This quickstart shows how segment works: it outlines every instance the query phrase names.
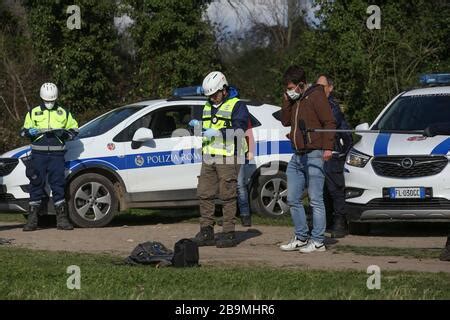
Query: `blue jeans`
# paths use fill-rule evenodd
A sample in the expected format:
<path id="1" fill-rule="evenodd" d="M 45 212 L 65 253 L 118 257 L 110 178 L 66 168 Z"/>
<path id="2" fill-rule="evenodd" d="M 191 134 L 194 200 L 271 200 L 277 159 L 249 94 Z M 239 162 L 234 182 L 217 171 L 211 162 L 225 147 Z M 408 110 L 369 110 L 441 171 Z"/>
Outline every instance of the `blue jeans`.
<path id="1" fill-rule="evenodd" d="M 250 215 L 250 209 L 248 197 L 248 192 L 249 192 L 248 188 L 251 176 L 256 169 L 256 164 L 252 163 L 246 163 L 242 165 L 241 164 L 237 184 L 238 198 L 238 204 L 241 216 L 246 216 Z"/>
<path id="2" fill-rule="evenodd" d="M 295 234 L 299 240 L 306 241 L 309 237 L 309 230 L 304 208 L 301 199 L 305 188 L 307 185 L 311 208 L 313 209 L 313 229 L 311 235 L 311 239 L 322 244 L 325 237 L 324 235 L 326 227 L 326 214 L 323 196 L 323 190 L 325 177 L 323 170 L 323 150 L 315 150 L 310 153 L 302 156 L 294 154 L 289 162 L 287 170 L 288 195 L 287 199 L 295 229 Z"/>

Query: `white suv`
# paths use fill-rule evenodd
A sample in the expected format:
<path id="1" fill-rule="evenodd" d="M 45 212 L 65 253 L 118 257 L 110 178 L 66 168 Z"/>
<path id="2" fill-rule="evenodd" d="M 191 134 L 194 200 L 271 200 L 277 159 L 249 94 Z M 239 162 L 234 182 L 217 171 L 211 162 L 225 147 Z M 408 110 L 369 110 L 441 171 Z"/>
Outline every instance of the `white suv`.
<path id="1" fill-rule="evenodd" d="M 365 130 L 369 129 L 393 131 L 399 130 L 401 133 L 363 133 L 361 139 L 348 154 L 345 167 L 346 197 L 346 210 L 349 220 L 355 222 L 371 222 L 401 220 L 406 221 L 450 221 L 450 167 L 448 163 L 450 156 L 450 137 L 446 136 L 425 137 L 419 134 L 401 134 L 403 130 L 408 131 L 423 130 L 432 124 L 450 122 L 450 86 L 435 86 L 403 92 L 393 99 L 370 126 L 366 122 L 355 129 Z M 424 83 L 437 84 L 436 75 L 423 76 Z M 450 83 L 450 75 L 440 75 L 441 83 Z M 366 230 L 371 225 L 362 223 L 361 230 Z"/>
<path id="2" fill-rule="evenodd" d="M 187 96 L 161 100 L 145 101 L 115 109 L 91 121 L 80 128 L 80 133 L 76 140 L 67 143 L 66 163 L 67 193 L 70 217 L 74 224 L 81 227 L 101 227 L 107 225 L 119 211 L 129 208 L 152 208 L 189 207 L 198 205 L 196 191 L 201 164 L 201 137 L 195 136 L 187 124 L 192 118 L 201 119 L 204 97 Z M 288 213 L 286 194 L 287 189 L 285 170 L 292 153 L 291 145 L 286 136 L 290 129 L 282 126 L 279 120 L 280 107 L 247 101 L 257 148 L 255 160 L 258 168 L 251 179 L 250 200 L 253 211 L 271 216 L 278 216 Z M 25 163 L 30 150 L 28 146 L 5 153 L 0 159 L 0 212 L 27 212 L 29 193 L 29 181 L 25 175 Z M 47 211 L 52 211 L 51 203 Z"/>

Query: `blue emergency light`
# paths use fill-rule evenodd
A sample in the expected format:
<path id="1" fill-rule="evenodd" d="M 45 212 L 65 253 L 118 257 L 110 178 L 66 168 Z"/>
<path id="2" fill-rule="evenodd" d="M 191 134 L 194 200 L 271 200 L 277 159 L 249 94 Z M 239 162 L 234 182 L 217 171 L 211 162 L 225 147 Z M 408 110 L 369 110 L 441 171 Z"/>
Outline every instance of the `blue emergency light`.
<path id="1" fill-rule="evenodd" d="M 435 74 L 425 74 L 420 76 L 420 82 L 422 85 L 435 86 L 446 85 L 450 85 L 450 73 L 437 73 Z"/>
<path id="2" fill-rule="evenodd" d="M 172 94 L 174 97 L 193 96 L 202 96 L 204 95 L 203 91 L 202 86 L 188 86 L 190 87 L 186 87 L 176 88 L 174 89 Z"/>

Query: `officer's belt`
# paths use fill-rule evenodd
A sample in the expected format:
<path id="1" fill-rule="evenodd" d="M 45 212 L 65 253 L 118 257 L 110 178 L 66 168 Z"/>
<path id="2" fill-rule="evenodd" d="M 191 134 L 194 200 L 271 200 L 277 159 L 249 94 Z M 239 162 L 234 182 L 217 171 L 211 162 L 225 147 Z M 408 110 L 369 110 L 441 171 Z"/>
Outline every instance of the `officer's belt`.
<path id="1" fill-rule="evenodd" d="M 32 150 L 41 151 L 63 151 L 65 150 L 65 146 L 44 146 L 32 145 L 31 148 Z"/>

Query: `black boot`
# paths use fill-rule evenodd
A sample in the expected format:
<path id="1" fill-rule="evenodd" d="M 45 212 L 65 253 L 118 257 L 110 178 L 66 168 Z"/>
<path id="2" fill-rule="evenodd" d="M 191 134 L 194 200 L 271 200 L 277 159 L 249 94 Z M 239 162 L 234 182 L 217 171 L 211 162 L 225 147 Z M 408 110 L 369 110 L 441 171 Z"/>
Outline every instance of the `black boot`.
<path id="1" fill-rule="evenodd" d="M 443 261 L 450 261 L 450 238 L 449 236 L 446 245 L 446 246 L 443 250 L 440 256 L 440 260 Z"/>
<path id="2" fill-rule="evenodd" d="M 72 230 L 74 229 L 68 218 L 65 202 L 55 207 L 56 213 L 57 225 L 57 229 L 60 230 Z"/>
<path id="3" fill-rule="evenodd" d="M 251 217 L 250 215 L 242 215 L 240 216 L 241 222 L 243 227 L 250 227 L 252 226 Z"/>
<path id="4" fill-rule="evenodd" d="M 199 233 L 192 239 L 199 247 L 202 246 L 214 246 L 215 244 L 214 231 L 213 227 L 209 226 L 210 227 L 203 227 L 201 228 Z"/>
<path id="5" fill-rule="evenodd" d="M 237 246 L 237 242 L 235 236 L 235 232 L 226 232 L 228 233 L 223 233 L 219 235 L 218 239 L 216 241 L 216 247 L 219 248 L 226 248 L 233 247 Z"/>
<path id="6" fill-rule="evenodd" d="M 27 223 L 24 225 L 23 230 L 24 231 L 33 231 L 37 230 L 38 224 L 38 214 L 40 206 L 32 205 L 30 205 L 28 214 Z"/>
<path id="7" fill-rule="evenodd" d="M 331 237 L 334 238 L 344 238 L 347 234 L 348 236 L 348 225 L 346 220 L 344 216 L 338 215 L 336 215 L 334 219 L 334 224 L 331 230 Z"/>

